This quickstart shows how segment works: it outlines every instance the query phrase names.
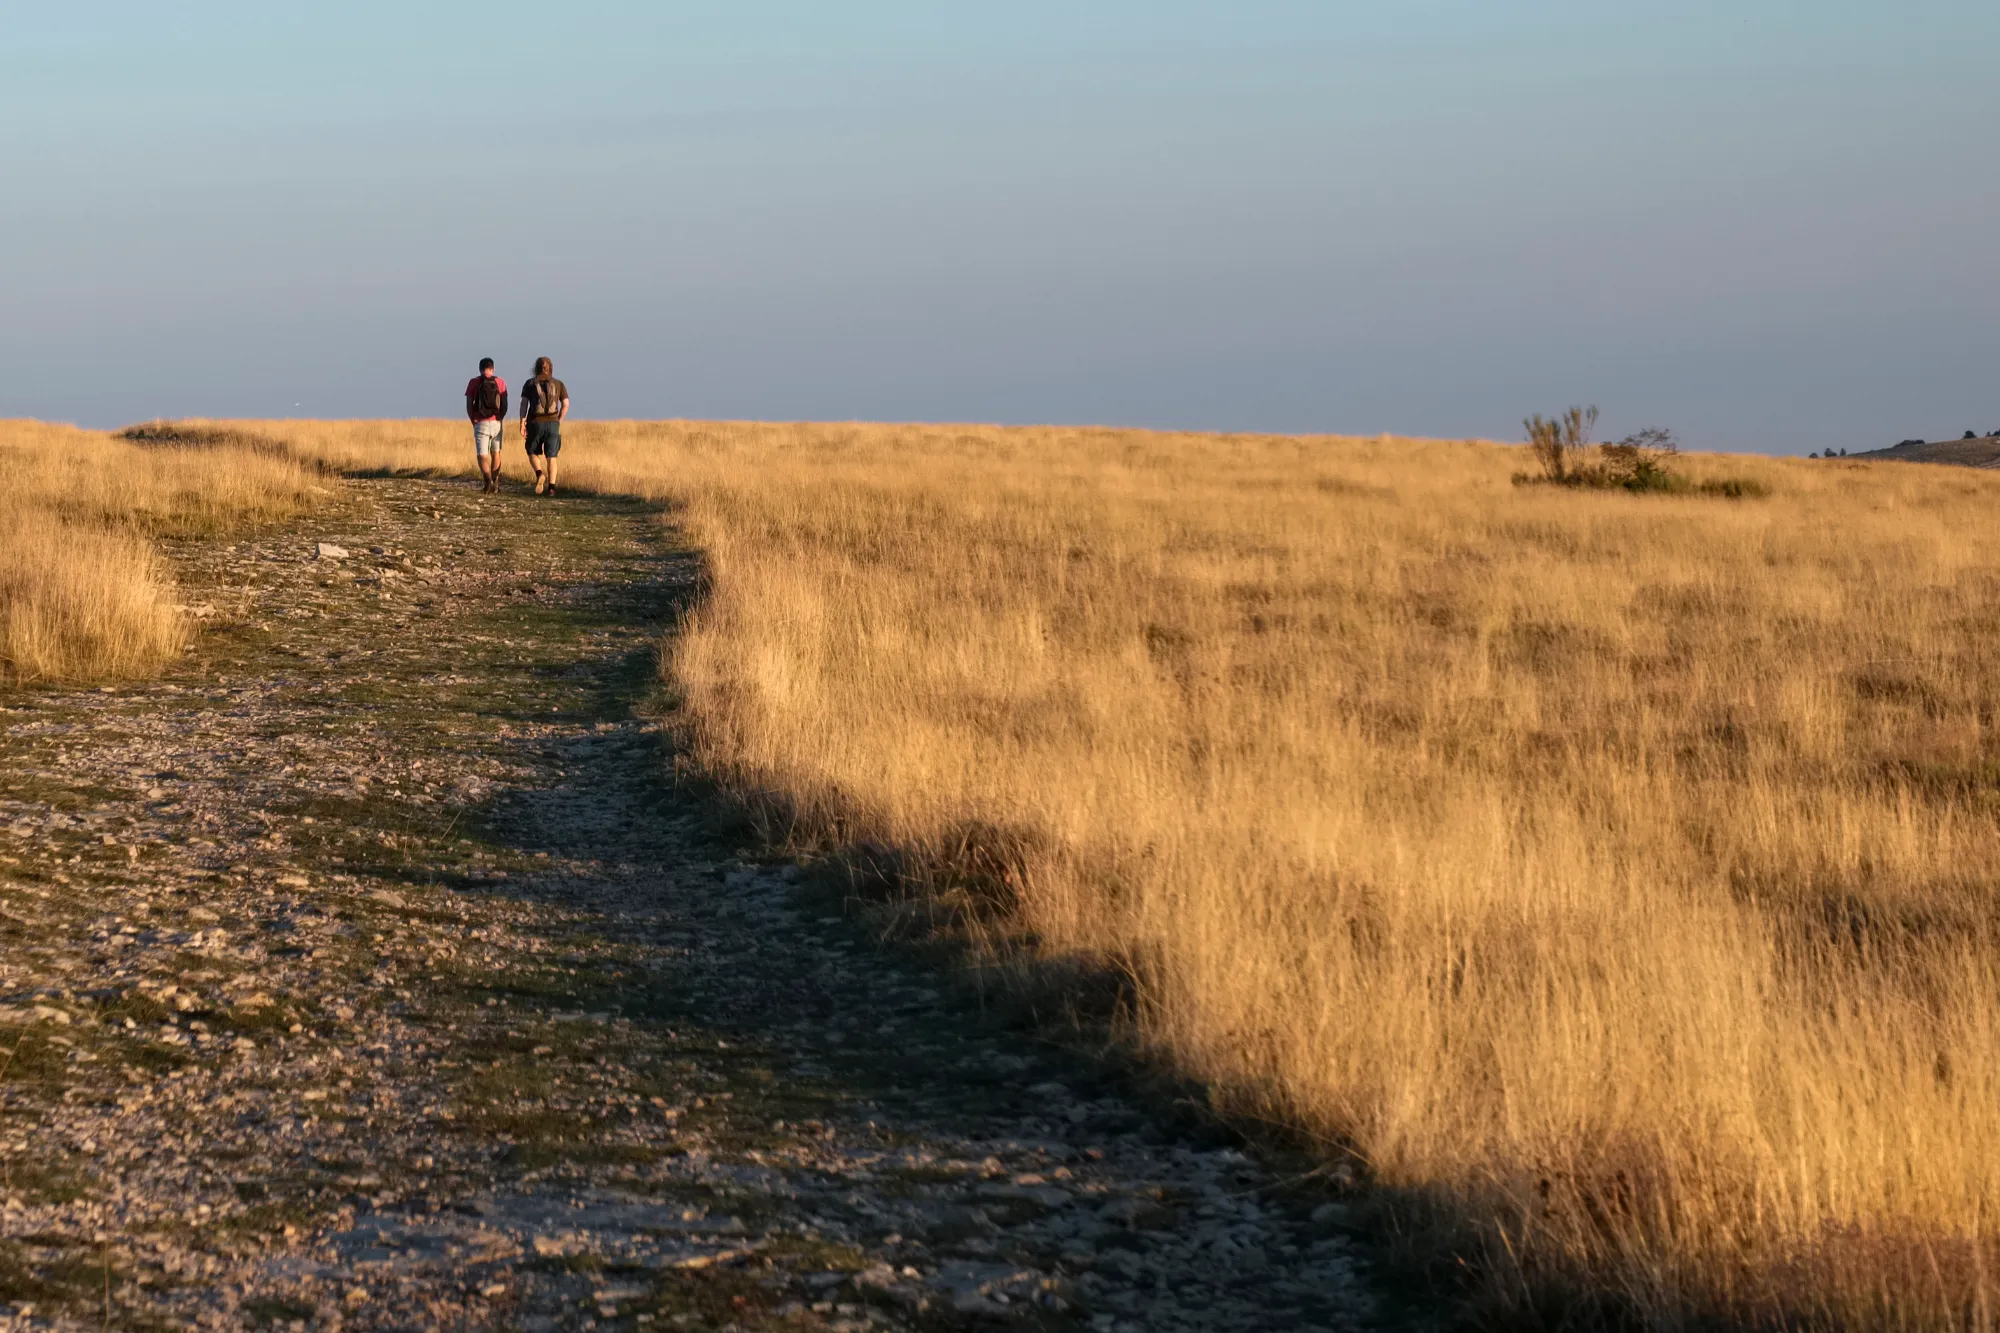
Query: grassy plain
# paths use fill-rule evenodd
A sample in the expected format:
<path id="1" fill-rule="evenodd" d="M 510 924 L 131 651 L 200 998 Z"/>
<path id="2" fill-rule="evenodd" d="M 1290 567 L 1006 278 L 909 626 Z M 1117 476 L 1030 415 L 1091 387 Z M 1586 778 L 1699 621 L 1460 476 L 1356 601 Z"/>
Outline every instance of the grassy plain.
<path id="1" fill-rule="evenodd" d="M 243 448 L 156 447 L 67 426 L 28 421 L 0 421 L 0 476 L 7 480 L 0 506 L 0 680 L 16 682 L 97 680 L 146 675 L 182 651 L 191 628 L 150 539 L 161 536 L 213 534 L 294 512 L 308 504 L 317 488 L 308 468 L 298 462 Z"/>
<path id="2" fill-rule="evenodd" d="M 712 563 L 713 588 L 664 663 L 707 763 L 806 841 L 891 844 L 936 885 L 997 882 L 1012 925 L 1046 961 L 1116 966 L 1134 981 L 1133 1035 L 1241 1114 L 1278 1120 L 1353 1155 L 1416 1235 L 1471 1260 L 1476 1300 L 1555 1324 L 1732 1322 L 1921 1327 L 1984 1325 L 1992 1313 L 2000 1179 L 2000 551 L 1989 539 L 2000 476 L 1880 464 L 1687 457 L 1694 480 L 1726 471 L 1769 489 L 1751 501 L 1512 486 L 1524 452 L 1475 442 L 1203 436 L 1093 430 L 673 423 L 578 423 L 567 429 L 566 480 L 671 500 Z M 241 423 L 343 467 L 471 469 L 461 423 Z"/>

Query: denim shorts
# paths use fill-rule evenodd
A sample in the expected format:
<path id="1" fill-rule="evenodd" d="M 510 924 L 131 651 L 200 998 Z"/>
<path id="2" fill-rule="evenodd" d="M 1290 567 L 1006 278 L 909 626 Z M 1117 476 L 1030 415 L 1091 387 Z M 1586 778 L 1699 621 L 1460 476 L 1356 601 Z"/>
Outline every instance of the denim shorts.
<path id="1" fill-rule="evenodd" d="M 475 450 L 477 456 L 483 457 L 500 454 L 504 431 L 504 423 L 497 421 L 480 421 L 473 423 Z"/>
<path id="2" fill-rule="evenodd" d="M 545 455 L 552 459 L 558 456 L 561 448 L 560 421 L 556 420 L 530 421 L 527 427 L 525 448 L 528 455 Z"/>

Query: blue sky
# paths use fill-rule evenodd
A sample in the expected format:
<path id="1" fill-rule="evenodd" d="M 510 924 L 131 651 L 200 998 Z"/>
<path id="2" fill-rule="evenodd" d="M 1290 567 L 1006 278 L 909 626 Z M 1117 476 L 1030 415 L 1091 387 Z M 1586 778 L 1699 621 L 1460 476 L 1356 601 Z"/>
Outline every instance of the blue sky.
<path id="1" fill-rule="evenodd" d="M 1511 436 L 1525 413 L 1596 401 L 1610 433 L 1662 423 L 1694 447 L 1801 452 L 2000 427 L 2000 6 L 1966 0 L 1398 1 L 1017 0 L 1001 5 L 751 0 L 711 3 L 69 3 L 10 13 L 0 191 L 0 412 L 107 425 L 157 415 L 445 416 L 478 355 L 493 354 L 510 377 L 549 353 L 586 416 L 931 419 Z"/>

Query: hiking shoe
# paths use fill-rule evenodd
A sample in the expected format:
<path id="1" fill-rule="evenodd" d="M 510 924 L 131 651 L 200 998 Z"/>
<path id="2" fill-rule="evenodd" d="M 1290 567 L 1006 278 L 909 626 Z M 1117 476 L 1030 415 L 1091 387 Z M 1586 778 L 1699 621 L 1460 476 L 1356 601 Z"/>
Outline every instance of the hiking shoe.
<path id="1" fill-rule="evenodd" d="M 545 482 L 543 477 L 537 473 L 534 486 L 534 494 L 541 495 L 545 493 Z"/>

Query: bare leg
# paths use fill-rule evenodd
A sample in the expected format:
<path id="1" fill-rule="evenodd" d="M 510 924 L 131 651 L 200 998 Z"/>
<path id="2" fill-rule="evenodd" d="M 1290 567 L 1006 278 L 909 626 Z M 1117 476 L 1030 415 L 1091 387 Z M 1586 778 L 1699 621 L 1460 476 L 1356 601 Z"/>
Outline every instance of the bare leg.
<path id="1" fill-rule="evenodd" d="M 475 446 L 476 460 L 482 481 L 482 491 L 488 493 L 498 492 L 499 487 L 500 463 L 500 447 L 504 438 L 504 426 L 500 423 L 483 423 L 475 423 Z M 491 432 L 486 429 L 490 424 Z"/>
<path id="2" fill-rule="evenodd" d="M 549 490 L 554 491 L 557 482 L 558 462 L 556 457 L 551 456 L 547 460 L 547 479 Z"/>

